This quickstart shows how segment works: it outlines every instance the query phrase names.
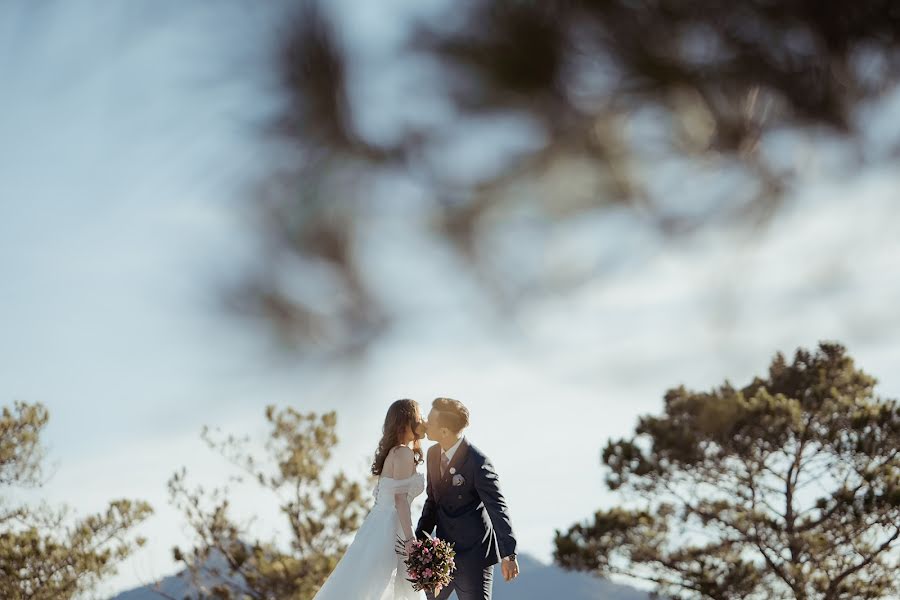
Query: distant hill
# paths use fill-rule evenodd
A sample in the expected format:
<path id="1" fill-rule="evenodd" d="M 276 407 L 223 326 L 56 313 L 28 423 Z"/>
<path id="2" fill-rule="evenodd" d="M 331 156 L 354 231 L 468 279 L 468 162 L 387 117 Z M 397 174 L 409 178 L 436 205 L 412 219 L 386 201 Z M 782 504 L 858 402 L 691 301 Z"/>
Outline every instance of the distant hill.
<path id="1" fill-rule="evenodd" d="M 648 600 L 649 596 L 646 592 L 627 586 L 616 584 L 584 573 L 567 571 L 555 565 L 547 565 L 526 554 L 519 554 L 520 574 L 513 582 L 504 582 L 499 567 L 495 568 L 493 591 L 493 600 Z"/>
<path id="2" fill-rule="evenodd" d="M 495 580 L 493 588 L 493 600 L 648 600 L 649 595 L 642 591 L 626 586 L 599 579 L 583 573 L 569 572 L 554 565 L 547 565 L 526 554 L 519 554 L 521 574 L 515 581 L 507 583 L 503 581 L 499 566 L 495 570 Z M 163 580 L 161 589 L 170 596 L 181 599 L 189 594 L 189 577 L 184 571 Z M 149 585 L 118 594 L 109 600 L 161 600 L 162 596 L 154 592 Z M 212 557 L 210 565 L 215 567 L 216 557 Z"/>
<path id="3" fill-rule="evenodd" d="M 180 600 L 190 596 L 191 588 L 191 578 L 187 570 L 183 570 L 176 574 L 165 578 L 160 583 L 159 590 L 171 597 Z M 166 597 L 154 591 L 156 586 L 149 585 L 123 592 L 111 598 L 110 600 L 162 600 Z M 217 569 L 221 572 L 227 572 L 227 563 L 221 554 L 213 552 L 205 564 L 209 570 Z M 203 583 L 213 583 L 213 579 L 208 579 Z"/>

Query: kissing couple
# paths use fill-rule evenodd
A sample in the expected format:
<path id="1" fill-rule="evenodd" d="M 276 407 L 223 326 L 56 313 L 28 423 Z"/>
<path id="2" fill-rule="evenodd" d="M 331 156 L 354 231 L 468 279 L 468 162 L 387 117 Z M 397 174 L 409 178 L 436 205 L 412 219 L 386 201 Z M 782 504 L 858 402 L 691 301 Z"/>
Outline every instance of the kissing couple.
<path id="1" fill-rule="evenodd" d="M 517 544 L 505 498 L 500 488 L 498 476 L 490 460 L 463 435 L 469 424 L 469 410 L 458 400 L 443 397 L 434 399 L 426 420 L 422 419 L 418 403 L 409 399 L 396 400 L 387 410 L 371 471 L 378 479 L 375 489 L 375 502 L 346 551 L 313 600 L 446 600 L 454 590 L 458 600 L 491 600 L 494 568 L 498 561 L 505 581 L 513 581 L 520 573 L 515 551 Z M 396 547 L 398 535 L 407 553 L 413 549 L 415 541 L 434 536 L 453 545 L 456 569 L 449 584 L 432 590 L 416 591 L 407 577 L 407 567 Z M 426 496 L 422 512 L 414 531 L 412 523 L 411 501 L 424 492 Z M 425 460 L 419 442 L 426 437 L 435 443 L 429 447 Z M 417 467 L 424 462 L 427 467 L 427 477 Z"/>

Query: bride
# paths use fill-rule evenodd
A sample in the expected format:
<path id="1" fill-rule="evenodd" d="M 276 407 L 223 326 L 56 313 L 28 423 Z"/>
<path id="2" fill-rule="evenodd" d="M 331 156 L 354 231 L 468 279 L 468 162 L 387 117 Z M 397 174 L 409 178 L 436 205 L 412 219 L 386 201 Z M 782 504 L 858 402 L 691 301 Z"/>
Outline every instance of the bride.
<path id="1" fill-rule="evenodd" d="M 352 542 L 313 600 L 426 600 L 425 592 L 416 592 L 406 577 L 406 566 L 396 549 L 398 534 L 403 541 L 408 552 L 415 538 L 412 525 L 410 502 L 425 490 L 424 475 L 415 468 L 423 462 L 419 440 L 424 438 L 425 429 L 417 402 L 407 399 L 394 401 L 387 411 L 380 440 L 372 466 L 372 473 L 379 476 L 375 489 L 375 503 L 358 530 Z"/>

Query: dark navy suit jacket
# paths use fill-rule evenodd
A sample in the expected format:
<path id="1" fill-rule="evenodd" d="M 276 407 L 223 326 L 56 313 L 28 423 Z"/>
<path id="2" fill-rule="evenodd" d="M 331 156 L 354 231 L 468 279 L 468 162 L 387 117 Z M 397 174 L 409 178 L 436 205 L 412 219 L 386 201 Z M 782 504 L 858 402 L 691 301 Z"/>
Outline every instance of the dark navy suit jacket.
<path id="1" fill-rule="evenodd" d="M 500 489 L 497 475 L 490 460 L 478 449 L 463 438 L 448 466 L 443 479 L 440 475 L 440 444 L 433 444 L 427 451 L 427 471 L 426 498 L 421 517 L 417 525 L 416 536 L 422 539 L 436 528 L 436 536 L 454 544 L 457 567 L 482 569 L 495 564 L 503 557 L 515 552 L 517 544 L 505 499 Z"/>

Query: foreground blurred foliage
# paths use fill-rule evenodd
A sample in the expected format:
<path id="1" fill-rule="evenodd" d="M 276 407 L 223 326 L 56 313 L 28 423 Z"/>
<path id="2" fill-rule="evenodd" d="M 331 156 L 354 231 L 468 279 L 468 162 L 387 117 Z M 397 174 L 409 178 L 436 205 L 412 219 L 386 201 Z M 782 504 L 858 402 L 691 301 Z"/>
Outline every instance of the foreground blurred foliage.
<path id="1" fill-rule="evenodd" d="M 300 413 L 290 407 L 279 411 L 269 405 L 265 413 L 272 430 L 265 446 L 269 456 L 262 462 L 246 448 L 249 438 L 230 435 L 218 440 L 204 427 L 203 438 L 210 447 L 229 459 L 256 483 L 275 495 L 289 527 L 289 542 L 285 548 L 272 540 L 258 540 L 250 522 L 237 523 L 229 513 L 228 487 L 209 490 L 188 488 L 184 468 L 169 480 L 170 499 L 184 514 L 195 538 L 193 547 L 187 550 L 175 547 L 174 558 L 185 565 L 193 582 L 192 598 L 306 600 L 312 598 L 342 556 L 350 537 L 358 528 L 369 507 L 363 485 L 350 479 L 341 470 L 329 478 L 323 475 L 337 440 L 335 433 L 336 416 L 333 412 L 321 415 Z"/>
<path id="2" fill-rule="evenodd" d="M 131 530 L 153 513 L 148 503 L 121 499 L 111 502 L 105 512 L 70 521 L 66 507 L 11 505 L 8 496 L 13 487 L 39 487 L 42 483 L 41 470 L 44 453 L 40 443 L 40 436 L 49 419 L 49 413 L 43 405 L 16 402 L 12 408 L 4 406 L 0 420 L 0 540 L 0 598 L 7 600 L 63 600 L 86 595 L 105 577 L 115 573 L 116 566 L 143 544 L 145 539 L 131 535 Z"/>
<path id="3" fill-rule="evenodd" d="M 679 387 L 666 393 L 664 415 L 641 417 L 633 438 L 609 442 L 603 452 L 609 489 L 625 493 L 623 505 L 597 512 L 591 520 L 557 533 L 555 558 L 562 566 L 607 575 L 622 574 L 653 582 L 663 596 L 688 599 L 803 599 L 816 600 L 897 598 L 900 582 L 900 403 L 876 397 L 874 379 L 857 368 L 842 346 L 823 343 L 815 353 L 799 349 L 791 364 L 777 354 L 766 378 L 758 378 L 738 390 L 728 383 L 709 392 L 695 392 Z"/>
<path id="4" fill-rule="evenodd" d="M 263 264 L 250 272 L 231 299 L 242 310 L 265 319 L 285 345 L 342 351 L 364 347 L 396 317 L 372 269 L 370 221 L 386 210 L 399 210 L 412 228 L 409 240 L 425 237 L 451 251 L 490 299 L 507 305 L 596 277 L 609 261 L 622 260 L 614 247 L 591 245 L 578 256 L 588 266 L 561 265 L 547 257 L 582 223 L 625 213 L 656 230 L 663 240 L 705 227 L 757 226 L 777 216 L 809 154 L 841 144 L 840 168 L 851 174 L 872 162 L 897 160 L 898 140 L 888 140 L 875 150 L 865 145 L 866 110 L 896 87 L 900 70 L 900 5 L 889 0 L 862 0 L 855 2 L 667 0 L 471 0 L 450 3 L 442 15 L 419 15 L 395 49 L 368 53 L 359 28 L 347 27 L 331 5 L 307 0 L 284 24 L 273 63 L 283 101 L 278 116 L 266 130 L 279 142 L 280 158 L 254 200 L 260 215 Z M 417 200 L 399 203 L 377 185 L 385 179 L 403 182 Z M 497 137 L 515 130 L 526 143 L 496 143 Z"/>

